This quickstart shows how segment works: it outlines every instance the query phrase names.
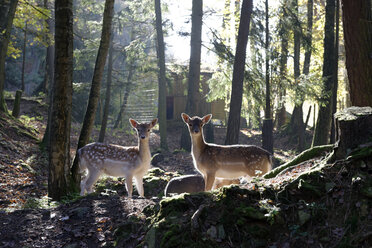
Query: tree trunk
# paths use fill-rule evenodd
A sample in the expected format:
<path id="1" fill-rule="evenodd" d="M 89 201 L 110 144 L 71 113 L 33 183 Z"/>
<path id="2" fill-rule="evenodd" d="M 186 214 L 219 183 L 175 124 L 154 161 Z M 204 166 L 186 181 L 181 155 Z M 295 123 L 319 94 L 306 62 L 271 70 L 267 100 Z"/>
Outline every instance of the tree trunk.
<path id="1" fill-rule="evenodd" d="M 372 107 L 350 107 L 339 112 L 335 114 L 337 130 L 338 146 L 335 153 L 337 159 L 343 159 L 347 157 L 353 149 L 357 148 L 360 145 L 371 142 L 372 132 Z"/>
<path id="2" fill-rule="evenodd" d="M 197 107 L 197 96 L 199 88 L 200 78 L 200 71 L 201 49 L 201 38 L 202 28 L 203 6 L 203 0 L 193 0 L 192 5 L 192 19 L 191 38 L 190 45 L 191 43 L 190 56 L 189 68 L 188 85 L 188 92 L 185 112 L 190 115 L 196 115 Z M 182 130 L 180 147 L 190 152 L 191 148 L 191 140 L 187 128 L 184 127 Z"/>
<path id="3" fill-rule="evenodd" d="M 46 149 L 48 151 L 49 151 L 50 143 L 50 129 L 51 111 L 53 96 L 54 74 L 54 45 L 51 45 L 52 41 L 48 41 L 49 46 L 48 44 L 46 55 L 46 69 L 44 82 L 44 90 L 46 94 L 46 100 L 48 104 L 48 117 L 47 126 L 43 137 L 42 144 Z M 53 17 L 49 18 L 48 18 L 46 22 L 47 22 L 49 29 L 50 34 L 54 34 L 54 25 L 52 25 L 52 21 Z M 47 5 L 47 0 L 45 0 L 45 8 L 50 9 L 54 9 Z M 53 16 L 53 12 L 51 12 L 52 17 Z"/>
<path id="4" fill-rule="evenodd" d="M 279 107 L 276 118 L 278 130 L 285 125 L 286 121 L 286 114 L 285 101 L 286 89 L 282 82 L 287 80 L 287 71 L 288 49 L 288 27 L 285 21 L 288 17 L 286 6 L 286 2 L 284 0 L 282 8 L 281 6 L 282 12 L 282 16 L 279 21 L 280 30 L 279 34 L 281 38 L 281 50 L 279 70 L 280 70 L 279 94 Z"/>
<path id="5" fill-rule="evenodd" d="M 25 83 L 24 79 L 25 75 L 25 68 L 26 58 L 27 40 L 27 22 L 26 20 L 24 33 L 23 50 L 22 65 L 21 82 L 21 89 L 24 93 L 25 89 Z"/>
<path id="6" fill-rule="evenodd" d="M 273 123 L 271 114 L 270 93 L 270 76 L 269 69 L 270 71 L 269 62 L 270 55 L 269 52 L 269 25 L 268 0 L 266 0 L 265 3 L 265 18 L 266 30 L 265 51 L 266 55 L 265 62 L 265 69 L 266 67 L 265 73 L 266 91 L 266 95 L 265 118 L 263 122 L 262 137 L 262 147 L 266 150 L 273 154 Z"/>
<path id="7" fill-rule="evenodd" d="M 234 62 L 231 97 L 229 114 L 225 144 L 236 144 L 239 142 L 240 120 L 242 100 L 244 74 L 245 68 L 246 50 L 249 32 L 250 22 L 253 5 L 252 0 L 243 0 L 241 11 L 241 17 L 239 27 L 237 43 L 235 57 Z"/>
<path id="8" fill-rule="evenodd" d="M 16 92 L 15 99 L 13 107 L 12 116 L 16 118 L 20 117 L 19 116 L 20 110 L 20 106 L 22 94 L 22 91 L 21 90 L 17 90 Z"/>
<path id="9" fill-rule="evenodd" d="M 312 40 L 313 20 L 313 4 L 314 6 L 313 0 L 308 0 L 307 7 L 307 25 L 306 38 L 304 41 L 305 55 L 304 59 L 303 72 L 304 75 L 308 75 L 309 73 L 310 67 L 310 63 L 312 52 Z"/>
<path id="10" fill-rule="evenodd" d="M 372 45 L 372 33 L 371 29 L 372 17 L 371 2 L 368 0 L 342 0 L 343 25 L 346 56 L 346 65 L 350 89 L 350 97 L 353 106 L 372 106 Z"/>
<path id="11" fill-rule="evenodd" d="M 0 112 L 8 113 L 7 105 L 6 105 L 4 97 L 5 73 L 5 60 L 7 56 L 7 53 L 9 41 L 15 13 L 18 2 L 18 0 L 13 0 L 9 2 L 1 1 L 0 6 Z"/>
<path id="12" fill-rule="evenodd" d="M 92 131 L 100 95 L 100 85 L 102 80 L 103 74 L 104 69 L 109 47 L 112 28 L 112 20 L 114 12 L 114 0 L 106 0 L 105 5 L 103 16 L 103 20 L 101 38 L 100 44 L 94 70 L 91 89 L 90 92 L 88 104 L 83 124 L 79 138 L 78 145 L 76 150 L 80 149 L 88 143 L 91 132 Z M 80 182 L 80 176 L 78 172 L 78 160 L 76 155 L 72 166 L 72 170 L 73 183 L 78 186 Z"/>
<path id="13" fill-rule="evenodd" d="M 324 47 L 324 51 L 323 74 L 322 76 L 324 81 L 322 95 L 320 98 L 318 116 L 313 139 L 312 146 L 316 146 L 328 144 L 329 140 L 329 136 L 331 120 L 332 90 L 334 82 L 334 74 L 333 72 L 335 68 L 334 44 L 334 40 L 335 8 L 335 0 L 326 0 L 325 26 Z"/>
<path id="14" fill-rule="evenodd" d="M 107 77 L 106 93 L 104 109 L 102 120 L 101 128 L 100 130 L 98 142 L 104 142 L 105 134 L 106 131 L 108 118 L 110 101 L 111 93 L 112 76 L 113 66 L 113 40 L 114 34 L 112 34 L 111 37 L 109 52 L 108 60 Z"/>
<path id="15" fill-rule="evenodd" d="M 338 71 L 339 45 L 339 13 L 340 11 L 339 0 L 336 0 L 336 25 L 335 52 L 335 59 L 334 80 L 334 86 L 332 91 L 332 95 L 331 122 L 331 126 L 330 143 L 332 144 L 336 142 L 336 135 L 334 114 L 336 113 L 337 109 L 337 101 L 338 81 Z"/>
<path id="16" fill-rule="evenodd" d="M 70 162 L 70 139 L 71 117 L 72 95 L 73 54 L 73 21 L 72 0 L 55 0 L 55 46 L 55 83 L 54 87 L 52 113 L 51 115 L 50 138 L 51 143 L 49 157 L 48 195 L 54 200 L 59 200 L 68 193 L 67 173 L 69 172 Z"/>
<path id="17" fill-rule="evenodd" d="M 166 84 L 165 61 L 165 51 L 163 34 L 162 25 L 162 18 L 161 5 L 160 0 L 155 0 L 156 25 L 157 39 L 157 53 L 159 70 L 158 79 L 159 83 L 158 84 L 158 116 L 159 120 L 160 140 L 160 148 L 164 150 L 168 150 L 167 141 L 167 132 L 166 109 Z"/>
<path id="18" fill-rule="evenodd" d="M 298 92 L 297 96 L 301 99 L 297 100 L 292 114 L 290 125 L 290 130 L 295 136 L 298 140 L 298 150 L 301 151 L 304 149 L 305 143 L 304 136 L 305 138 L 305 129 L 303 119 L 303 99 L 302 92 Z M 296 92 L 298 91 L 297 88 L 299 83 L 298 78 L 300 75 L 300 59 L 301 37 L 301 30 L 300 23 L 298 23 L 298 18 L 294 18 L 293 24 L 294 26 L 294 72 Z M 310 0 L 307 6 L 308 7 L 307 12 L 307 37 L 304 43 L 305 45 L 305 50 L 304 73 L 308 74 L 309 70 L 311 53 L 311 44 L 312 22 L 312 1 Z M 293 3 L 296 17 L 298 17 L 298 1 L 294 0 Z"/>

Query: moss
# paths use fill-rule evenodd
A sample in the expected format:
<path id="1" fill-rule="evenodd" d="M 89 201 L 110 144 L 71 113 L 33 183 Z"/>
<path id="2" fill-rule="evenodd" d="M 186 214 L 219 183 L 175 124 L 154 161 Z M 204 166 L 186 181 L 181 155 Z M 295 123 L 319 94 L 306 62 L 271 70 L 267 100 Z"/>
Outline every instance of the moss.
<path id="1" fill-rule="evenodd" d="M 167 230 L 162 238 L 160 245 L 160 247 L 165 247 L 163 248 L 170 247 L 183 247 L 182 244 L 183 239 L 182 236 L 183 231 L 182 230 L 179 224 L 172 224 Z"/>
<path id="2" fill-rule="evenodd" d="M 264 214 L 265 213 L 260 212 L 259 210 L 254 208 L 250 206 L 246 207 L 247 206 L 241 206 L 237 208 L 236 207 L 235 214 L 237 215 L 255 220 L 265 220 L 266 218 Z"/>
<path id="3" fill-rule="evenodd" d="M 275 177 L 277 175 L 282 171 L 291 166 L 296 165 L 307 160 L 317 157 L 321 155 L 326 152 L 330 152 L 334 147 L 333 143 L 332 145 L 316 146 L 304 151 L 290 161 L 278 167 L 264 175 L 264 178 L 268 179 L 271 178 Z"/>
<path id="4" fill-rule="evenodd" d="M 310 180 L 308 180 L 300 179 L 298 183 L 298 189 L 303 190 L 309 193 L 318 196 L 316 197 L 320 197 L 324 194 L 323 189 L 326 187 L 322 187 L 318 184 Z"/>
<path id="5" fill-rule="evenodd" d="M 159 211 L 160 216 L 177 216 L 184 212 L 184 211 L 188 210 L 189 206 L 186 202 L 184 196 L 185 198 L 185 194 L 181 194 L 176 196 L 163 199 L 160 203 L 160 213 Z"/>
<path id="6" fill-rule="evenodd" d="M 170 180 L 172 177 L 180 175 L 177 173 L 172 173 L 166 172 L 163 170 L 159 168 L 153 168 L 148 171 L 148 173 L 143 177 L 144 182 L 144 186 L 145 196 L 156 196 L 160 198 L 160 197 L 164 196 L 164 190 L 167 184 Z"/>

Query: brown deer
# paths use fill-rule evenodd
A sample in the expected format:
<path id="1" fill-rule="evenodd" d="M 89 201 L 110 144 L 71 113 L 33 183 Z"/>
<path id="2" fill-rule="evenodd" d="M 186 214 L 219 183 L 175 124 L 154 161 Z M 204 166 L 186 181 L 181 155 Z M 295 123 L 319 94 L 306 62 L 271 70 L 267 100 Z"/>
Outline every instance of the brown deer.
<path id="1" fill-rule="evenodd" d="M 203 176 L 205 183 L 205 191 L 211 190 L 216 177 L 219 178 L 234 178 L 250 176 L 251 177 L 265 174 L 272 169 L 272 157 L 269 152 L 257 146 L 241 145 L 225 145 L 227 146 L 206 143 L 203 134 L 203 126 L 209 122 L 212 116 L 211 114 L 207 115 L 202 118 L 195 116 L 191 118 L 186 114 L 182 112 L 181 116 L 183 120 L 187 125 L 190 133 L 192 144 L 192 149 L 191 154 L 193 158 L 193 162 L 195 167 Z"/>
<path id="2" fill-rule="evenodd" d="M 89 193 L 93 192 L 92 188 L 101 175 L 104 174 L 115 177 L 125 177 L 125 183 L 129 198 L 132 197 L 132 179 L 134 177 L 137 190 L 140 196 L 144 197 L 143 181 L 143 177 L 151 166 L 151 156 L 149 144 L 149 138 L 150 130 L 157 124 L 157 119 L 155 119 L 149 123 L 139 123 L 133 119 L 129 119 L 131 126 L 137 131 L 138 139 L 138 146 L 131 147 L 127 147 L 116 145 L 100 143 L 91 143 L 78 150 L 80 174 L 84 174 L 87 170 L 87 175 L 81 180 L 81 195 L 84 195 L 86 191 Z"/>

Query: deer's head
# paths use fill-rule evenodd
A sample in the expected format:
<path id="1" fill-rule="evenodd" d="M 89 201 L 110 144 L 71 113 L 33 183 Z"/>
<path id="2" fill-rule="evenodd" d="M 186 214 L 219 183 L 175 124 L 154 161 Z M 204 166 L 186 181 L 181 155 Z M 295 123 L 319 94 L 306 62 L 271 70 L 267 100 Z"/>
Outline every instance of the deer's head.
<path id="1" fill-rule="evenodd" d="M 149 123 L 139 123 L 133 119 L 129 119 L 131 125 L 137 132 L 138 137 L 141 139 L 148 139 L 150 131 L 157 123 L 158 119 L 156 118 Z"/>
<path id="2" fill-rule="evenodd" d="M 181 116 L 183 120 L 187 125 L 189 129 L 190 134 L 193 135 L 201 135 L 203 126 L 209 122 L 212 116 L 212 114 L 209 114 L 201 118 L 197 116 L 195 116 L 191 118 L 186 114 L 182 112 Z"/>

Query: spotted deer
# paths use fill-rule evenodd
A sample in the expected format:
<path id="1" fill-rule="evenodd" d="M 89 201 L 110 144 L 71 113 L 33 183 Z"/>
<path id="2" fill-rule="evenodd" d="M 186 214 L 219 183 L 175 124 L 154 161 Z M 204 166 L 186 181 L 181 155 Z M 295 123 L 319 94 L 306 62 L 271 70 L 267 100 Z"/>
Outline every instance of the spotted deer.
<path id="1" fill-rule="evenodd" d="M 205 142 L 203 134 L 203 126 L 209 122 L 212 116 L 210 113 L 202 118 L 195 116 L 191 118 L 186 114 L 182 112 L 181 116 L 184 122 L 187 124 L 191 138 L 192 144 L 191 154 L 195 168 L 202 174 L 205 182 L 205 191 L 211 190 L 216 178 L 228 178 L 251 177 L 265 174 L 272 169 L 272 158 L 269 152 L 259 147 L 250 145 L 219 145 L 207 143 Z"/>
<path id="2" fill-rule="evenodd" d="M 87 175 L 81 180 L 81 195 L 84 195 L 86 191 L 89 193 L 93 192 L 92 188 L 101 175 L 104 174 L 115 177 L 125 177 L 125 184 L 129 197 L 132 197 L 132 180 L 134 177 L 136 186 L 140 196 L 144 197 L 143 181 L 143 177 L 151 166 L 151 156 L 149 144 L 149 138 L 150 130 L 157 124 L 157 119 L 155 119 L 149 123 L 139 123 L 133 119 L 129 119 L 131 126 L 136 130 L 138 137 L 138 146 L 130 147 L 126 147 L 117 145 L 100 143 L 91 143 L 78 150 L 80 174 L 84 174 L 87 170 Z"/>

